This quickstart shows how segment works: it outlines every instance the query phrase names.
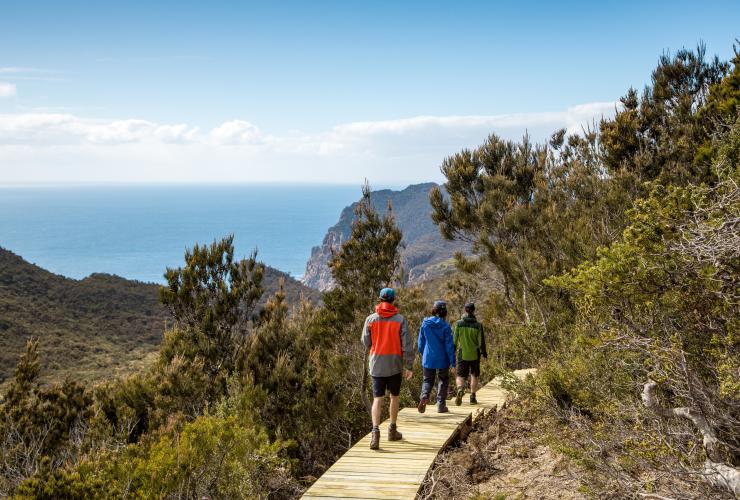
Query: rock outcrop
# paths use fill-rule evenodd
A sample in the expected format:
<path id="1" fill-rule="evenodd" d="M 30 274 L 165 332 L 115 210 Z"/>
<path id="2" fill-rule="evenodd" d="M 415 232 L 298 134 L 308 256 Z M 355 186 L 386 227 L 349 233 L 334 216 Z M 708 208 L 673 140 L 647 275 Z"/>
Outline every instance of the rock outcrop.
<path id="1" fill-rule="evenodd" d="M 460 242 L 450 242 L 442 239 L 436 226 L 431 219 L 431 206 L 429 202 L 429 193 L 436 183 L 426 183 L 409 186 L 401 191 L 386 190 L 372 191 L 371 196 L 372 203 L 379 212 L 384 213 L 389 201 L 392 205 L 396 223 L 403 233 L 401 256 L 409 283 L 416 283 L 443 273 L 450 265 L 450 260 L 456 251 L 469 251 L 469 246 Z M 352 223 L 355 216 L 354 212 L 357 202 L 342 210 L 338 223 L 329 229 L 321 245 L 313 248 L 302 280 L 305 285 L 324 291 L 333 287 L 333 280 L 328 264 L 332 255 L 332 249 L 338 250 L 351 234 Z"/>

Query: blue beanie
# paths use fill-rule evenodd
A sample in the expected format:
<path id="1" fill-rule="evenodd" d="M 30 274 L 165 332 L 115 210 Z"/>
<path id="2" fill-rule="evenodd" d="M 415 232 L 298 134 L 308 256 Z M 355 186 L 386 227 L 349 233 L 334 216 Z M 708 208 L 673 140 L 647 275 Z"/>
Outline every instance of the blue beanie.
<path id="1" fill-rule="evenodd" d="M 379 298 L 384 301 L 389 302 L 393 302 L 395 299 L 395 293 L 393 289 L 391 288 L 384 288 L 380 291 L 379 296 Z"/>

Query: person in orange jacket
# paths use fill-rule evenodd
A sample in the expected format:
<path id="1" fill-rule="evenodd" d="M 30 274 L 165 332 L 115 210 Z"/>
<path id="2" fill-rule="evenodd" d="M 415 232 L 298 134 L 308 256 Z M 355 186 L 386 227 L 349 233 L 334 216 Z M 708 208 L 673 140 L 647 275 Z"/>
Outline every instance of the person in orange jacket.
<path id="1" fill-rule="evenodd" d="M 397 429 L 396 423 L 400 402 L 400 392 L 403 370 L 407 380 L 411 379 L 413 363 L 415 355 L 413 343 L 405 319 L 394 305 L 395 293 L 392 288 L 383 288 L 379 295 L 380 301 L 375 308 L 375 312 L 366 318 L 363 328 L 361 340 L 369 350 L 369 371 L 372 378 L 373 393 L 371 442 L 370 449 L 378 450 L 380 440 L 380 432 L 379 428 L 385 393 L 390 391 L 390 424 L 388 430 L 388 441 L 402 440 L 402 435 Z"/>

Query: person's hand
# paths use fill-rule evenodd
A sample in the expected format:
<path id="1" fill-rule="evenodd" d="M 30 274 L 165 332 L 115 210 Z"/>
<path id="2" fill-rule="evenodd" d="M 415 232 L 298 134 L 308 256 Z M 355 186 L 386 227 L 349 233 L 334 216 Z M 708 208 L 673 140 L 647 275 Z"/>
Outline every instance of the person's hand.
<path id="1" fill-rule="evenodd" d="M 485 362 L 487 362 L 487 357 L 483 356 L 480 358 Z"/>
<path id="2" fill-rule="evenodd" d="M 411 379 L 413 375 L 413 371 L 411 370 L 405 370 L 405 376 L 406 380 L 410 380 Z"/>
<path id="3" fill-rule="evenodd" d="M 452 376 L 456 376 L 456 369 L 455 367 L 451 367 L 450 372 Z"/>

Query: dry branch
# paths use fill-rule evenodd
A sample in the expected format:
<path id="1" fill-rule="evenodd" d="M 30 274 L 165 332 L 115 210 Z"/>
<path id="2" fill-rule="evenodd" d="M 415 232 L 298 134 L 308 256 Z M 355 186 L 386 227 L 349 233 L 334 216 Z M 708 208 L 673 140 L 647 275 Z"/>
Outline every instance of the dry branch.
<path id="1" fill-rule="evenodd" d="M 704 479 L 714 486 L 723 488 L 733 493 L 736 497 L 740 496 L 740 470 L 736 468 L 720 462 L 713 461 L 719 453 L 718 449 L 721 444 L 705 417 L 689 407 L 663 408 L 659 403 L 655 394 L 657 386 L 656 382 L 649 380 L 643 387 L 642 399 L 645 406 L 651 409 L 665 418 L 678 417 L 690 420 L 702 435 L 704 448 L 707 456 L 702 472 Z"/>

